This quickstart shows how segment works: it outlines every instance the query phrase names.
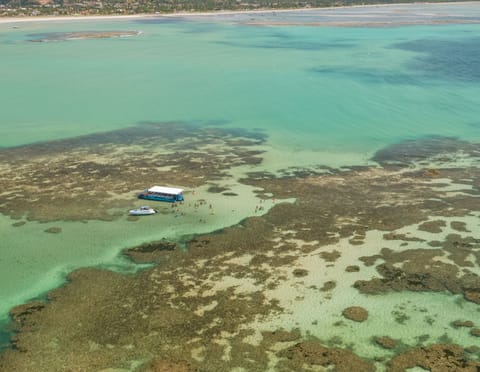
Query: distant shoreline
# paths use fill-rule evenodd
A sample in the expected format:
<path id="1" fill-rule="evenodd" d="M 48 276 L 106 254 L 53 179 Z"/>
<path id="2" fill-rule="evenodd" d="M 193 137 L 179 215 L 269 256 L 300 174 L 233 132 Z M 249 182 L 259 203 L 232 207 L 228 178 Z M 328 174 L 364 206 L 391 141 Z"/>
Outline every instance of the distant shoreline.
<path id="1" fill-rule="evenodd" d="M 247 14 L 257 14 L 277 12 L 300 12 L 305 11 L 334 9 L 380 7 L 406 6 L 421 5 L 453 5 L 480 4 L 475 1 L 467 1 L 463 2 L 425 2 L 409 3 L 373 4 L 342 6 L 335 6 L 315 8 L 288 8 L 278 9 L 274 8 L 251 10 L 225 10 L 206 12 L 188 12 L 166 13 L 150 13 L 126 15 L 94 15 L 44 16 L 4 17 L 0 17 L 0 24 L 20 23 L 31 22 L 75 21 L 96 20 L 113 20 L 136 19 L 168 17 L 180 17 L 201 16 L 224 15 Z"/>

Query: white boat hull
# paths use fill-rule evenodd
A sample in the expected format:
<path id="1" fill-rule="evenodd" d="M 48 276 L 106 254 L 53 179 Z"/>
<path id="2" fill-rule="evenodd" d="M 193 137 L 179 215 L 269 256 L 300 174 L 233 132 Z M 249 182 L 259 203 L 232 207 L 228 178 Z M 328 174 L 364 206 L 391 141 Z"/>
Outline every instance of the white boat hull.
<path id="1" fill-rule="evenodd" d="M 134 216 L 139 216 L 152 215 L 156 213 L 156 212 L 153 208 L 145 207 L 140 207 L 142 208 L 134 209 L 129 211 L 129 215 Z"/>

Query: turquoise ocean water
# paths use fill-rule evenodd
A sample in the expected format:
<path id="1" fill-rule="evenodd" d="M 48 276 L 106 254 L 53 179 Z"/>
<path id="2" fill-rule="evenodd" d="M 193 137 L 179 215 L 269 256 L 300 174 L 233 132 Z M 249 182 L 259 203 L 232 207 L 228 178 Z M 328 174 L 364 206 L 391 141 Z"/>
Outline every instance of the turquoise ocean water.
<path id="1" fill-rule="evenodd" d="M 140 121 L 225 121 L 233 126 L 263 128 L 272 133 L 282 146 L 335 150 L 341 143 L 356 152 L 369 152 L 399 139 L 427 134 L 452 135 L 479 138 L 478 121 L 478 25 L 462 25 L 393 27 L 351 27 L 253 26 L 221 21 L 172 19 L 168 20 L 34 23 L 21 24 L 17 30 L 3 24 L 0 40 L 1 89 L 0 146 L 10 146 L 130 126 Z M 138 30 L 143 34 L 138 37 L 41 43 L 26 42 L 42 32 Z"/>
<path id="2" fill-rule="evenodd" d="M 123 128 L 149 121 L 217 122 L 227 126 L 245 128 L 261 128 L 268 136 L 268 145 L 274 153 L 292 154 L 305 152 L 305 158 L 295 157 L 296 165 L 313 164 L 336 166 L 342 154 L 349 153 L 347 165 L 365 164 L 376 150 L 401 140 L 430 135 L 452 136 L 475 141 L 480 140 L 480 24 L 417 25 L 385 27 L 311 25 L 287 24 L 297 16 L 283 14 L 282 25 L 244 24 L 254 16 L 233 17 L 157 18 L 117 20 L 35 22 L 0 25 L 0 147 L 9 147 Z M 39 295 L 61 283 L 66 273 L 76 267 L 101 264 L 118 265 L 128 271 L 128 264 L 115 256 L 122 247 L 159 237 L 152 226 L 132 227 L 122 221 L 113 230 L 109 223 L 91 222 L 87 224 L 61 222 L 53 225 L 63 227 L 62 235 L 44 234 L 45 225 L 30 223 L 21 230 L 12 227 L 10 217 L 0 216 L 0 319 L 5 320 L 10 307 Z M 110 31 L 142 31 L 138 37 L 41 42 L 30 42 L 54 33 L 81 31 Z M 188 221 L 168 234 L 172 237 L 209 230 Z M 217 228 L 233 223 L 249 214 L 245 211 L 241 217 L 214 222 L 211 227 Z M 471 17 L 480 15 L 479 5 L 472 4 L 462 10 Z"/>

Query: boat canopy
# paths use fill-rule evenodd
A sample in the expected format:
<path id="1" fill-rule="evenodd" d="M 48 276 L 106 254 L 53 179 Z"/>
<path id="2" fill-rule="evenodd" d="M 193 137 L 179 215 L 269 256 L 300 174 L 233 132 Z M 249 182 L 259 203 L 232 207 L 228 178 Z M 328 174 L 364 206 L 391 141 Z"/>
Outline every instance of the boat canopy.
<path id="1" fill-rule="evenodd" d="M 167 194 L 172 195 L 177 195 L 181 194 L 184 190 L 183 189 L 166 187 L 160 186 L 154 186 L 150 188 L 146 191 L 153 193 Z"/>

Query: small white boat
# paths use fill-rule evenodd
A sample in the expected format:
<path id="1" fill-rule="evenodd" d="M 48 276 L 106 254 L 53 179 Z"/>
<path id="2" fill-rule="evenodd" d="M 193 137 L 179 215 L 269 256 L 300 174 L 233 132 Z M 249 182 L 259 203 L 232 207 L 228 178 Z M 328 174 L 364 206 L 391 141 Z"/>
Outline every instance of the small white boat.
<path id="1" fill-rule="evenodd" d="M 156 210 L 148 206 L 142 206 L 139 208 L 130 210 L 129 213 L 129 215 L 135 216 L 152 215 L 156 213 Z"/>

